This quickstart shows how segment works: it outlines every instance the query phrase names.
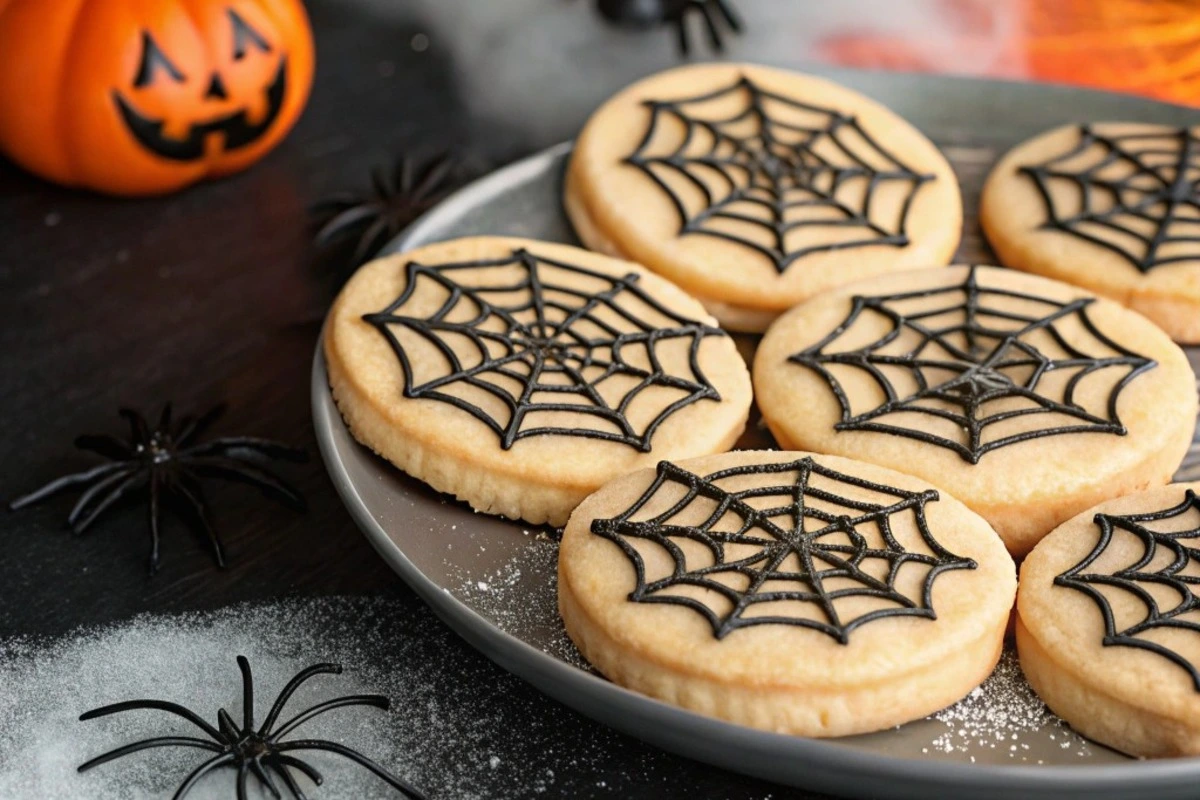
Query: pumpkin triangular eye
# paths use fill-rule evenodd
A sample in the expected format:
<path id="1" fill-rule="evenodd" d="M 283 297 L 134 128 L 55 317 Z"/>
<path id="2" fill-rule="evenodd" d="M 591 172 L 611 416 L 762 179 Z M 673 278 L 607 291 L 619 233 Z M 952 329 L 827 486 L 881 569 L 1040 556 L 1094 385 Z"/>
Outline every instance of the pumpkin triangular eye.
<path id="1" fill-rule="evenodd" d="M 176 66 L 170 62 L 152 38 L 148 31 L 142 31 L 142 57 L 133 84 L 137 88 L 143 87 L 152 83 L 158 70 L 165 70 L 175 82 L 180 82 L 184 81 L 184 76 Z"/>
<path id="2" fill-rule="evenodd" d="M 249 44 L 252 44 L 264 52 L 270 52 L 271 47 L 264 37 L 256 31 L 239 15 L 232 9 L 228 9 L 228 14 L 232 23 L 234 36 L 233 55 L 233 60 L 241 60 L 246 54 Z"/>

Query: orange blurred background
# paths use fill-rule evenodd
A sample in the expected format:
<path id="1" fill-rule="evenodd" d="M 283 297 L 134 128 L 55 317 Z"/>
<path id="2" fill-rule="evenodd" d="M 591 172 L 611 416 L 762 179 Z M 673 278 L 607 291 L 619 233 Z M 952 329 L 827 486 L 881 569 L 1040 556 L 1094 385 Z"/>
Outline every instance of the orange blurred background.
<path id="1" fill-rule="evenodd" d="M 1200 0 L 902 0 L 891 7 L 914 1 L 933 13 L 938 25 L 916 31 L 832 32 L 818 40 L 819 59 L 850 66 L 1060 82 L 1138 94 L 1200 107 Z"/>

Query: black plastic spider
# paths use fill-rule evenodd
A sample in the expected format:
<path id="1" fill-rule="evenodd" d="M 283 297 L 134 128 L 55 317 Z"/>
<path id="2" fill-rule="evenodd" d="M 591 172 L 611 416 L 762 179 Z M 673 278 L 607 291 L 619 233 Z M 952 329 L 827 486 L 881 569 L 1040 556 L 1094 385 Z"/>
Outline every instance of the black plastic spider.
<path id="1" fill-rule="evenodd" d="M 58 478 L 35 491 L 11 501 L 9 508 L 15 511 L 76 485 L 84 489 L 66 521 L 74 534 L 81 534 L 119 499 L 136 490 L 146 489 L 149 499 L 149 522 L 151 538 L 150 573 L 156 572 L 159 565 L 160 503 L 170 500 L 211 543 L 218 566 L 226 566 L 221 543 L 212 525 L 199 479 L 213 477 L 250 484 L 296 511 L 304 511 L 307 505 L 298 492 L 259 463 L 265 459 L 281 459 L 298 462 L 307 460 L 307 452 L 269 440 L 250 437 L 223 437 L 199 444 L 196 439 L 224 412 L 224 406 L 217 406 L 199 417 L 186 416 L 173 423 L 171 404 L 165 404 L 156 428 L 152 430 L 142 414 L 129 408 L 118 411 L 129 423 L 131 433 L 127 442 L 110 435 L 83 435 L 74 440 L 76 447 L 109 458 L 109 463 Z"/>
<path id="2" fill-rule="evenodd" d="M 677 30 L 679 48 L 685 56 L 691 51 L 687 22 L 688 15 L 698 13 L 704 21 L 712 50 L 719 52 L 723 50 L 721 23 L 733 34 L 741 33 L 742 23 L 734 11 L 730 0 L 597 0 L 597 8 L 606 19 L 624 27 L 644 29 L 663 24 L 672 24 Z"/>
<path id="3" fill-rule="evenodd" d="M 253 774 L 275 799 L 283 796 L 269 771 L 275 771 L 295 800 L 307 799 L 288 767 L 301 772 L 319 786 L 323 783 L 323 776 L 309 764 L 289 754 L 298 751 L 323 751 L 343 756 L 364 767 L 409 798 L 420 800 L 423 796 L 412 786 L 355 750 L 332 741 L 317 739 L 283 741 L 283 737 L 308 720 L 333 709 L 350 706 L 371 706 L 386 710 L 391 706 L 388 698 L 380 695 L 349 695 L 322 702 L 300 713 L 272 730 L 286 703 L 301 684 L 317 674 L 340 674 L 343 668 L 339 664 L 319 663 L 304 669 L 291 679 L 275 701 L 260 728 L 254 729 L 254 703 L 252 674 L 248 660 L 239 654 L 237 661 L 243 680 L 243 723 L 240 729 L 224 708 L 218 710 L 218 727 L 214 728 L 194 712 L 176 703 L 156 700 L 132 700 L 102 707 L 82 714 L 79 719 L 85 721 L 136 709 L 160 710 L 180 716 L 200 728 L 209 738 L 170 736 L 152 738 L 126 745 L 91 759 L 77 768 L 81 773 L 108 762 L 146 749 L 162 747 L 185 747 L 207 750 L 215 754 L 192 771 L 174 793 L 173 800 L 182 800 L 206 774 L 216 769 L 227 767 L 238 769 L 237 798 L 246 800 L 249 775 Z"/>
<path id="4" fill-rule="evenodd" d="M 443 154 L 424 162 L 419 162 L 407 156 L 400 157 L 390 169 L 378 168 L 372 172 L 370 189 L 364 192 L 341 192 L 319 201 L 310 209 L 321 225 L 313 238 L 318 248 L 325 249 L 356 236 L 358 241 L 346 269 L 352 269 L 370 258 L 388 241 L 452 190 L 457 182 L 454 176 L 457 161 L 450 154 Z"/>

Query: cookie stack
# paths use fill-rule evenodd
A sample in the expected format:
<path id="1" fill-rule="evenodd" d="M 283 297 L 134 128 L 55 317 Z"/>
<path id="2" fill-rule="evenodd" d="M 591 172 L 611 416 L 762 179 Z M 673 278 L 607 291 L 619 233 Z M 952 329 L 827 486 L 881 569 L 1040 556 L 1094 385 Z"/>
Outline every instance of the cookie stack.
<path id="1" fill-rule="evenodd" d="M 461 239 L 374 261 L 355 273 L 331 311 L 323 341 L 333 394 L 354 436 L 403 470 L 484 512 L 562 527 L 558 603 L 568 633 L 591 664 L 616 683 L 705 714 L 759 728 L 809 736 L 839 736 L 896 726 L 956 702 L 986 678 L 999 658 L 1016 598 L 1016 640 L 1029 682 L 1053 709 L 1089 736 L 1135 755 L 1200 754 L 1200 508 L 1194 487 L 1167 485 L 1192 441 L 1197 408 L 1195 376 L 1177 342 L 1200 342 L 1200 151 L 1194 131 L 1109 122 L 1059 129 L 1016 148 L 997 165 L 982 196 L 981 221 L 1004 267 L 948 266 L 958 246 L 963 214 L 959 187 L 947 160 L 919 131 L 873 100 L 816 77 L 751 65 L 713 64 L 674 69 L 625 88 L 596 111 L 576 143 L 564 180 L 564 208 L 586 249 L 503 237 Z M 731 451 L 748 422 L 750 388 L 780 451 Z M 750 374 L 728 331 L 762 333 Z"/>

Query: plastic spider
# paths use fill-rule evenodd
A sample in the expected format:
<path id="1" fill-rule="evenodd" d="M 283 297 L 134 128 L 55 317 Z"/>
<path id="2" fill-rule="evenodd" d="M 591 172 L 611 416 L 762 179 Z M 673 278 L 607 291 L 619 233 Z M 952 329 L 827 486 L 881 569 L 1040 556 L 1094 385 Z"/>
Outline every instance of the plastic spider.
<path id="1" fill-rule="evenodd" d="M 173 796 L 173 800 L 182 800 L 206 774 L 225 767 L 237 769 L 237 798 L 247 799 L 247 783 L 252 773 L 275 799 L 283 796 L 271 773 L 276 773 L 295 800 L 307 800 L 289 768 L 304 774 L 318 786 L 323 783 L 323 776 L 312 766 L 290 754 L 299 751 L 323 751 L 343 756 L 364 767 L 409 798 L 419 800 L 423 797 L 416 789 L 357 751 L 335 742 L 318 739 L 283 740 L 285 736 L 304 723 L 328 711 L 346 706 L 371 706 L 386 710 L 390 707 L 389 699 L 380 695 L 349 695 L 322 702 L 298 714 L 276 728 L 276 723 L 287 701 L 304 682 L 317 674 L 340 674 L 343 668 L 339 664 L 319 663 L 304 669 L 290 680 L 275 701 L 261 726 L 255 731 L 253 681 L 249 661 L 239 654 L 237 661 L 243 680 L 243 723 L 240 728 L 224 708 L 218 710 L 218 727 L 214 728 L 194 712 L 176 703 L 156 700 L 133 700 L 105 706 L 82 714 L 79 719 L 85 721 L 131 710 L 159 710 L 180 716 L 201 729 L 209 738 L 185 736 L 164 736 L 144 740 L 120 747 L 90 760 L 77 768 L 81 773 L 118 758 L 151 748 L 180 747 L 203 749 L 215 754 L 188 774 Z"/>
<path id="2" fill-rule="evenodd" d="M 721 22 L 730 32 L 736 34 L 741 32 L 742 25 L 729 0 L 597 0 L 597 8 L 605 18 L 619 25 L 644 29 L 666 23 L 676 26 L 680 51 L 686 56 L 690 51 L 690 40 L 686 18 L 693 13 L 698 13 L 704 21 L 712 50 L 719 52 L 723 50 Z"/>
<path id="3" fill-rule="evenodd" d="M 130 438 L 126 441 L 110 435 L 83 435 L 74 440 L 77 448 L 103 455 L 110 462 L 58 478 L 31 493 L 13 500 L 8 507 L 14 511 L 76 486 L 84 489 L 66 520 L 74 534 L 82 534 L 111 506 L 132 491 L 147 490 L 151 544 L 149 563 L 151 575 L 159 568 L 160 504 L 170 500 L 211 543 L 218 566 L 226 566 L 221 542 L 210 522 L 210 515 L 199 479 L 211 477 L 247 483 L 297 511 L 304 511 L 307 505 L 298 492 L 259 463 L 266 458 L 305 462 L 308 453 L 270 440 L 250 437 L 222 437 L 198 444 L 197 439 L 225 410 L 219 405 L 199 417 L 186 416 L 173 422 L 171 404 L 165 404 L 156 427 L 152 429 L 143 415 L 128 408 L 118 413 L 130 423 Z"/>
<path id="4" fill-rule="evenodd" d="M 310 210 L 321 222 L 313 241 L 319 248 L 326 248 L 356 236 L 357 243 L 347 267 L 352 269 L 371 257 L 388 241 L 452 190 L 456 183 L 453 176 L 457 162 L 450 154 L 444 154 L 420 163 L 407 156 L 400 157 L 390 169 L 378 168 L 372 172 L 371 189 L 365 192 L 342 192 L 317 202 Z"/>

